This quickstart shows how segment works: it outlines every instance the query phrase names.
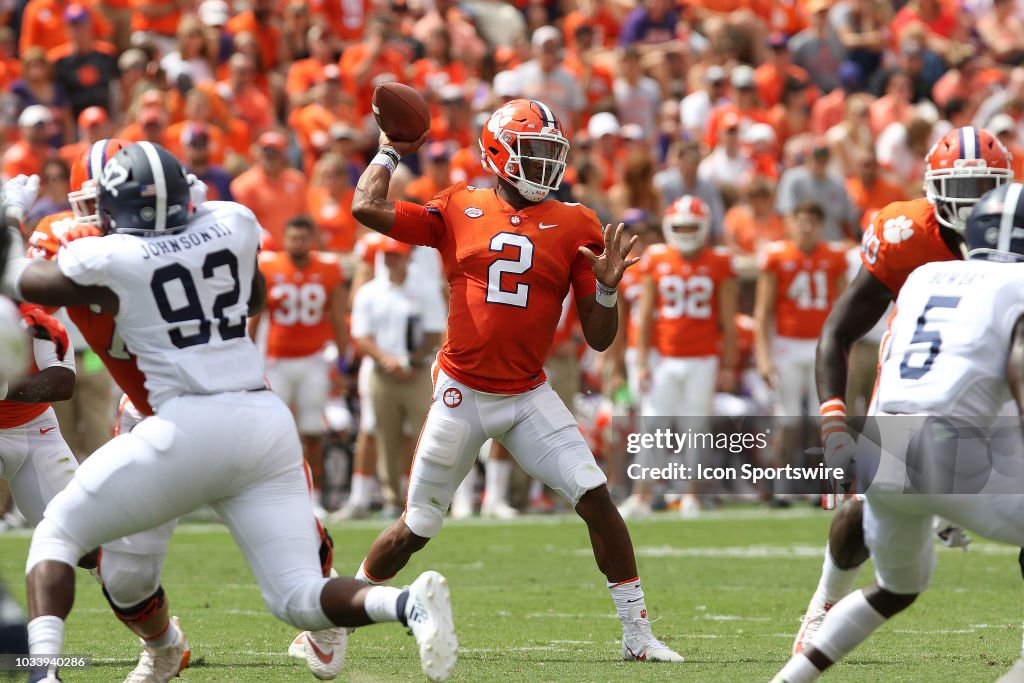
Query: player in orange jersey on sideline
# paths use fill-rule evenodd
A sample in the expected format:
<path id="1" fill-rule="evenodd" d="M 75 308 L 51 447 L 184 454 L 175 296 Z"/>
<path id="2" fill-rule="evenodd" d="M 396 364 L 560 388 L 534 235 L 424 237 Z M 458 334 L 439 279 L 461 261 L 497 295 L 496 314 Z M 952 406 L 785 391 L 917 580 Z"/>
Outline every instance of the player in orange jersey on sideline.
<path id="1" fill-rule="evenodd" d="M 622 243 L 622 226 L 602 229 L 592 209 L 547 198 L 562 182 L 569 146 L 564 130 L 548 106 L 537 100 L 512 100 L 493 113 L 481 132 L 480 144 L 484 166 L 498 177 L 496 190 L 453 185 L 424 205 L 387 201 L 389 182 L 402 154 L 412 154 L 426 141 L 427 133 L 412 143 L 392 142 L 382 133 L 380 150 L 359 179 L 352 211 L 360 223 L 403 242 L 438 248 L 452 292 L 447 339 L 434 367 L 434 400 L 416 447 L 405 514 L 376 538 L 356 577 L 372 583 L 390 579 L 440 531 L 454 492 L 472 466 L 483 443 L 490 437 L 505 445 L 527 472 L 566 497 L 589 528 L 597 564 L 607 580 L 623 628 L 623 659 L 682 662 L 682 658 L 652 634 L 629 533 L 609 496 L 606 482 L 573 417 L 546 380 L 543 369 L 571 285 L 586 342 L 599 351 L 609 348 L 617 332 L 617 287 L 624 271 L 638 260 L 625 257 L 637 239 Z"/>
<path id="2" fill-rule="evenodd" d="M 314 508 L 320 518 L 327 517 L 320 501 L 320 488 L 323 475 L 323 440 L 326 429 L 324 413 L 329 391 L 329 369 L 323 355 L 324 345 L 333 340 L 340 354 L 344 355 L 347 335 L 346 321 L 347 295 L 340 263 L 334 255 L 313 250 L 317 241 L 316 227 L 308 216 L 295 216 L 285 224 L 282 239 L 283 251 L 260 253 L 260 268 L 267 281 L 267 316 L 269 320 L 266 375 L 271 387 L 292 409 L 295 415 L 306 459 L 313 473 Z M 249 319 L 249 331 L 254 337 L 261 315 Z"/>
<path id="3" fill-rule="evenodd" d="M 776 466 L 795 464 L 801 431 L 801 417 L 808 414 L 805 406 L 813 406 L 815 396 L 814 371 L 816 342 L 832 304 L 845 287 L 847 264 L 843 244 L 820 241 L 825 209 L 815 201 L 805 201 L 797 206 L 789 218 L 790 239 L 767 245 L 761 253 L 755 303 L 756 337 L 756 359 L 759 373 L 776 393 L 777 415 L 781 417 L 781 434 L 776 442 Z M 785 492 L 785 481 L 777 480 L 776 494 Z M 774 498 L 776 505 L 789 505 L 785 498 Z"/>
<path id="4" fill-rule="evenodd" d="M 706 246 L 711 224 L 711 213 L 707 205 L 696 196 L 684 195 L 668 208 L 662 223 L 666 243 L 652 246 L 646 250 L 640 263 L 643 279 L 638 327 L 637 356 L 638 383 L 646 391 L 641 406 L 645 431 L 663 428 L 683 433 L 688 427 L 700 430 L 703 419 L 711 415 L 715 391 L 719 384 L 730 391 L 735 387 L 737 358 L 735 327 L 731 324 L 738 305 L 738 290 L 729 250 Z M 650 512 L 650 489 L 638 480 L 635 492 L 620 508 L 632 515 Z M 685 516 L 696 516 L 701 509 L 692 486 L 681 501 L 680 512 Z M 664 465 L 665 453 L 646 452 L 652 466 Z M 685 456 L 690 460 L 700 455 L 690 449 Z M 719 365 L 720 347 L 724 352 L 724 364 Z M 676 420 L 673 416 L 697 419 Z"/>

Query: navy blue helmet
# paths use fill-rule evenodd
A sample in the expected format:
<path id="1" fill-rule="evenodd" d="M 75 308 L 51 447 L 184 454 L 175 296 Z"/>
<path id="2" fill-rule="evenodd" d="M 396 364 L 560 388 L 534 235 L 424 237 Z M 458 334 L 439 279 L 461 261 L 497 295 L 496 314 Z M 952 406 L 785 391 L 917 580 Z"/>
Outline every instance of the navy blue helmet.
<path id="1" fill-rule="evenodd" d="M 162 146 L 148 142 L 140 142 L 125 147 L 107 161 L 100 179 L 97 200 L 97 208 L 101 229 L 106 232 L 154 235 L 173 233 L 185 227 L 190 214 L 190 194 L 185 170 L 181 163 Z"/>
<path id="2" fill-rule="evenodd" d="M 1013 262 L 1024 261 L 1024 184 L 1014 183 L 998 187 L 988 192 L 978 201 L 968 219 L 964 236 L 969 258 L 1005 262 Z"/>

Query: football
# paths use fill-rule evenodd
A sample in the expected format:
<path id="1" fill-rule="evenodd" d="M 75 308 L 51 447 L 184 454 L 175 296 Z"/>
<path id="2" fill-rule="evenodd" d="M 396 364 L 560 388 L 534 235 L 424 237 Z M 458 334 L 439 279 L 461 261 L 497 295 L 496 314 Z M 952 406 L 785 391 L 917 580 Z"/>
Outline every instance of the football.
<path id="1" fill-rule="evenodd" d="M 379 128 L 386 133 L 389 139 L 399 142 L 411 142 L 416 140 L 430 128 L 430 113 L 427 103 L 418 91 L 404 84 L 395 82 L 386 82 L 376 86 L 372 99 L 372 110 Z"/>

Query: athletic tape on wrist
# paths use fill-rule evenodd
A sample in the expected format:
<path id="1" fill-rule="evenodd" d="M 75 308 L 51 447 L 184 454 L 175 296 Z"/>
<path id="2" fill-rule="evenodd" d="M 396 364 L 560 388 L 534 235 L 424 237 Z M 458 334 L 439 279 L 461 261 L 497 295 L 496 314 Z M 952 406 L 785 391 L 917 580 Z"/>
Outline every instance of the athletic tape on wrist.
<path id="1" fill-rule="evenodd" d="M 820 408 L 821 423 L 820 430 L 822 438 L 827 438 L 830 434 L 846 430 L 847 407 L 844 400 L 838 397 L 833 397 L 821 403 Z"/>
<path id="2" fill-rule="evenodd" d="M 402 156 L 395 150 L 388 146 L 383 146 L 379 148 L 377 153 L 370 163 L 372 165 L 379 165 L 388 169 L 390 174 L 394 173 Z"/>

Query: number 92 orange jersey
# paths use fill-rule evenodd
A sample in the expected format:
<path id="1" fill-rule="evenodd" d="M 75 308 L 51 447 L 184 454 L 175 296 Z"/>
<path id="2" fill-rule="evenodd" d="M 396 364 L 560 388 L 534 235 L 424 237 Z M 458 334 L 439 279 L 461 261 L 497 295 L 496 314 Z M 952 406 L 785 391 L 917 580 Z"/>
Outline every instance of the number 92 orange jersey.
<path id="1" fill-rule="evenodd" d="M 717 247 L 705 247 L 692 259 L 686 259 L 679 250 L 666 244 L 656 244 L 646 249 L 639 267 L 645 276 L 654 279 L 656 290 L 655 315 L 652 342 L 660 354 L 667 357 L 691 357 L 712 356 L 718 354 L 722 335 L 719 317 L 718 294 L 721 283 L 735 276 L 728 249 Z"/>
<path id="2" fill-rule="evenodd" d="M 950 250 L 944 241 L 932 206 L 925 198 L 891 203 L 878 212 L 862 238 L 861 255 L 865 268 L 896 295 L 912 271 L 926 263 L 941 261 L 958 260 L 959 256 Z"/>
<path id="3" fill-rule="evenodd" d="M 480 392 L 515 395 L 535 387 L 544 382 L 543 364 L 548 355 L 562 311 L 562 303 L 572 285 L 577 300 L 593 296 L 597 283 L 588 260 L 577 251 L 583 245 L 600 254 L 603 250 L 602 228 L 593 211 L 580 205 L 547 200 L 518 211 L 499 198 L 493 189 L 472 188 L 460 183 L 438 194 L 426 207 L 398 202 L 399 218 L 389 235 L 400 241 L 438 248 L 451 290 L 447 340 L 437 360 L 446 374 Z M 420 218 L 414 228 L 411 217 Z"/>
<path id="4" fill-rule="evenodd" d="M 339 260 L 334 255 L 311 252 L 308 265 L 302 269 L 297 268 L 286 252 L 261 252 L 259 259 L 260 269 L 267 281 L 267 313 L 270 317 L 267 354 L 271 358 L 296 358 L 318 353 L 333 336 L 329 312 L 331 292 L 344 280 Z"/>
<path id="5" fill-rule="evenodd" d="M 834 301 L 837 297 L 836 284 L 837 279 L 844 276 L 847 269 L 846 250 L 841 243 L 819 242 L 811 253 L 802 252 L 792 240 L 769 243 L 761 253 L 760 271 L 776 275 L 776 293 L 775 310 L 776 332 L 779 336 L 800 339 L 814 339 L 818 337 Z"/>

